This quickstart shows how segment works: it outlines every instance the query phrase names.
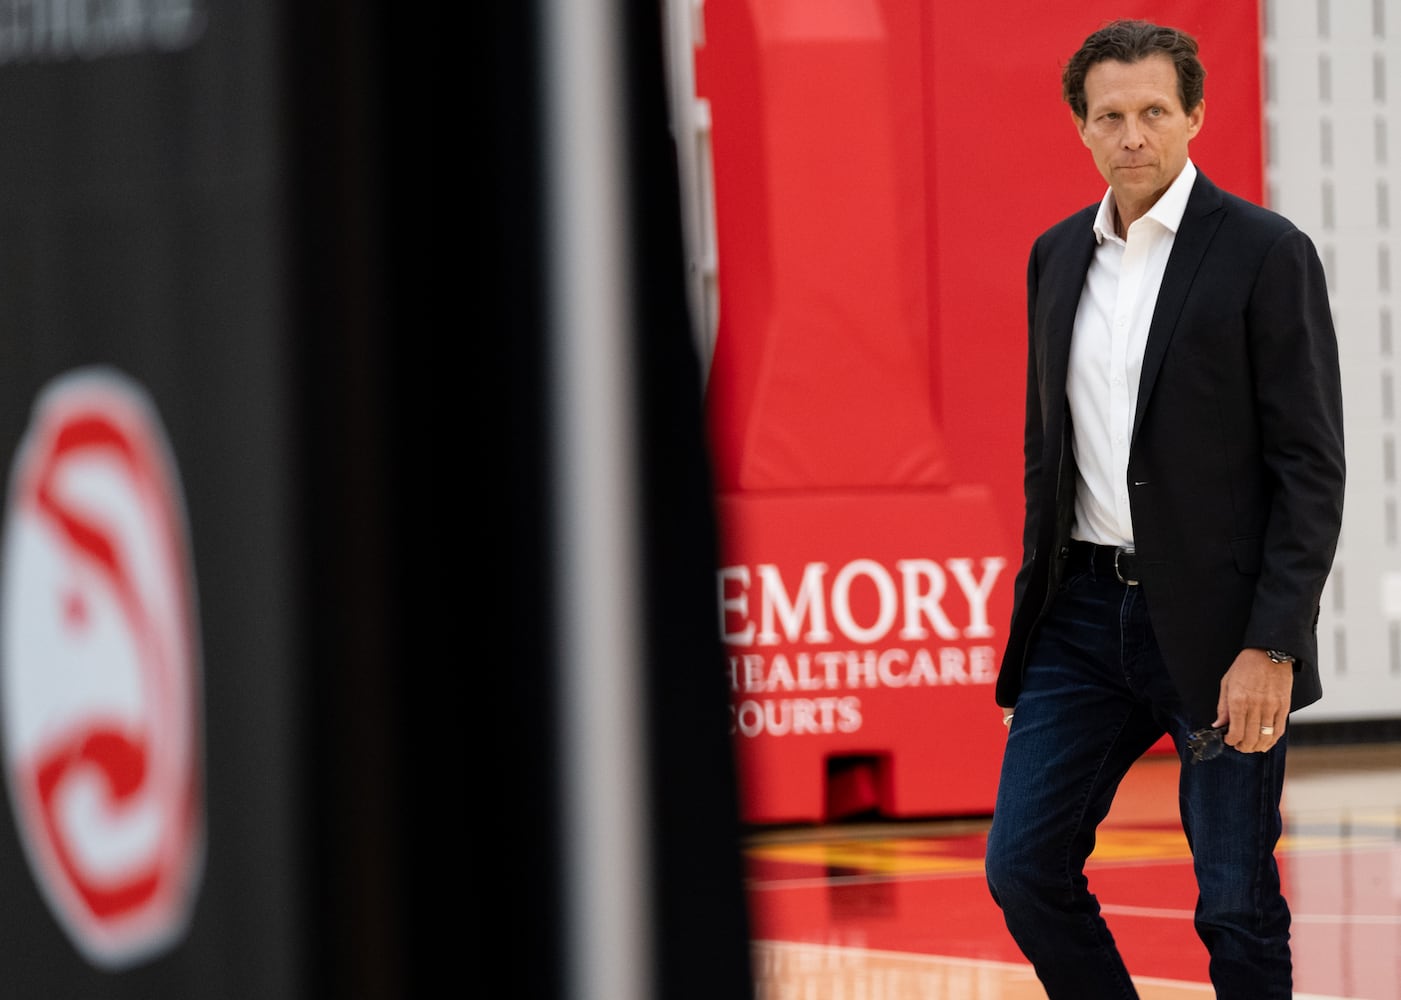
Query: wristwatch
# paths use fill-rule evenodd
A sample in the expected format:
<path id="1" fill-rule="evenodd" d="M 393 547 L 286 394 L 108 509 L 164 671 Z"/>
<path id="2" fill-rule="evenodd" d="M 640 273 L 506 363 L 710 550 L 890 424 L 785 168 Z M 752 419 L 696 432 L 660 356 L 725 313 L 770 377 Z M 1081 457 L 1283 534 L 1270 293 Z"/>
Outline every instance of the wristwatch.
<path id="1" fill-rule="evenodd" d="M 1294 663 L 1296 658 L 1291 655 L 1276 649 L 1267 649 L 1265 651 L 1270 660 L 1275 663 Z"/>

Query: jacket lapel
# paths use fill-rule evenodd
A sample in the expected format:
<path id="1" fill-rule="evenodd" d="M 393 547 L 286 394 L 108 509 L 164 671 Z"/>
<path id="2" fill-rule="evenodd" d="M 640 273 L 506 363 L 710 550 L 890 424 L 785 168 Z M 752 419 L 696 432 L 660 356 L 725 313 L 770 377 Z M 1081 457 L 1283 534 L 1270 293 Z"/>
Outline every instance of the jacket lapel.
<path id="1" fill-rule="evenodd" d="M 1049 259 L 1060 263 L 1062 269 L 1056 273 L 1044 275 L 1040 285 L 1054 296 L 1046 312 L 1043 398 L 1049 420 L 1056 421 L 1065 408 L 1069 358 L 1075 319 L 1087 274 L 1096 246 L 1093 230 L 1093 221 L 1098 208 L 1097 204 L 1085 210 L 1083 224 L 1076 224 L 1071 231 L 1071 243 L 1064 254 L 1052 253 Z"/>
<path id="2" fill-rule="evenodd" d="M 1224 217 L 1221 191 L 1200 172 L 1192 190 L 1165 270 L 1146 342 L 1134 419 L 1133 436 L 1136 436 L 1178 320 L 1205 255 Z"/>

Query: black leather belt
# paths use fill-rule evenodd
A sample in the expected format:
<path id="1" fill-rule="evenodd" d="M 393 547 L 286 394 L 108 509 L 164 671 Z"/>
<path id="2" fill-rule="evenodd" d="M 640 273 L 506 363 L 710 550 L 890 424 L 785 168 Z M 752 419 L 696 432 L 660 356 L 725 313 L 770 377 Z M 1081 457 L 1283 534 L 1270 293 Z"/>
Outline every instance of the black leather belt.
<path id="1" fill-rule="evenodd" d="M 1120 546 L 1099 545 L 1079 540 L 1071 540 L 1071 560 L 1081 564 L 1092 566 L 1096 575 L 1115 578 L 1126 585 L 1137 586 L 1139 582 L 1136 553 L 1132 549 Z"/>

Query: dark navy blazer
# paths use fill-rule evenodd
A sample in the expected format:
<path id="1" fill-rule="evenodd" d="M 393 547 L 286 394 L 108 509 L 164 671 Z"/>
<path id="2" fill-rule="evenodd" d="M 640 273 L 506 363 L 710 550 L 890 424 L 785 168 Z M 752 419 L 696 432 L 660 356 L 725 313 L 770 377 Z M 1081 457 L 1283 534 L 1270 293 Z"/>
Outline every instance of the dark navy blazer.
<path id="1" fill-rule="evenodd" d="M 1196 726 L 1214 721 L 1220 680 L 1243 647 L 1278 648 L 1297 656 L 1292 710 L 1321 697 L 1316 632 L 1321 595 L 1338 544 L 1344 495 L 1343 419 L 1338 355 L 1324 272 L 1312 241 L 1281 216 L 1223 191 L 1198 173 L 1167 264 L 1146 343 L 1128 465 L 1128 484 L 1141 585 L 1165 663 Z M 1066 386 L 1073 322 L 1095 245 L 1092 228 L 1098 203 L 1050 228 L 1035 241 L 1028 265 L 1029 354 L 1026 403 L 1024 552 L 996 697 L 1001 706 L 1015 705 L 1031 635 L 1054 594 L 1067 556 L 1075 486 Z"/>

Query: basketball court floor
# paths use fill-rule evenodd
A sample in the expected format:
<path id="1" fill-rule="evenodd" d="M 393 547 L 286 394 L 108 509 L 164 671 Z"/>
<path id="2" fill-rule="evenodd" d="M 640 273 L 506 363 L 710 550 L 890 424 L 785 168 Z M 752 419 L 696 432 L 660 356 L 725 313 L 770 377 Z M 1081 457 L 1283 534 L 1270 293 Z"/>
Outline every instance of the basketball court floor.
<path id="1" fill-rule="evenodd" d="M 751 831 L 744 842 L 758 1000 L 1025 1000 L 1046 996 L 1008 935 L 985 887 L 982 858 L 988 822 L 981 820 L 855 823 Z M 1292 910 L 1296 1000 L 1401 1000 L 1401 744 L 1291 747 L 1284 803 L 1285 829 L 1277 856 Z M 1195 894 L 1189 851 L 1176 814 L 1176 759 L 1150 754 L 1130 773 L 1103 828 L 1089 866 L 1089 879 L 1144 1000 L 1211 997 L 1206 954 L 1191 925 Z"/>

